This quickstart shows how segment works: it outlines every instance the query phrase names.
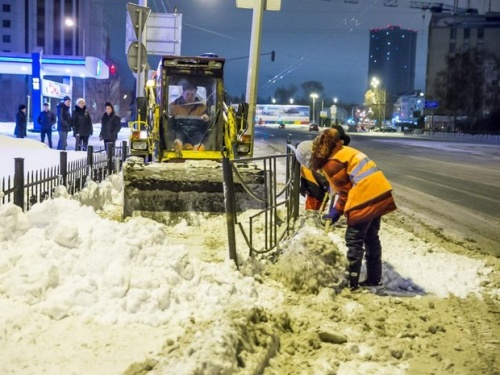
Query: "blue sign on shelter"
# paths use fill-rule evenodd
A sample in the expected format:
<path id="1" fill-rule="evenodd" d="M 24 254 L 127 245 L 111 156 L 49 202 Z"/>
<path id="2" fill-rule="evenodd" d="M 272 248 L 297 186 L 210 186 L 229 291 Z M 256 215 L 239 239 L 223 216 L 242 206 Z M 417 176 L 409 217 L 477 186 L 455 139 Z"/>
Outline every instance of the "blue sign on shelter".
<path id="1" fill-rule="evenodd" d="M 437 101 L 427 101 L 426 99 L 424 108 L 427 109 L 437 109 L 439 106 L 439 102 Z"/>

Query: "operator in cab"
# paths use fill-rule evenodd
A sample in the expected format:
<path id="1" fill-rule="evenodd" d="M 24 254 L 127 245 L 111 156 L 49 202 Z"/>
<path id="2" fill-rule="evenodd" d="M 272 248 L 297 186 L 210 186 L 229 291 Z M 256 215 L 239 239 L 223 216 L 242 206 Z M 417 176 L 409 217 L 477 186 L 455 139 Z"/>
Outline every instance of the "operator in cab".
<path id="1" fill-rule="evenodd" d="M 176 123 L 176 138 L 174 142 L 174 150 L 198 150 L 203 151 L 204 147 L 202 144 L 208 122 L 210 118 L 208 114 L 208 107 L 202 100 L 197 97 L 197 86 L 193 83 L 186 80 L 182 82 L 182 94 L 170 104 L 169 113 L 173 118 Z"/>

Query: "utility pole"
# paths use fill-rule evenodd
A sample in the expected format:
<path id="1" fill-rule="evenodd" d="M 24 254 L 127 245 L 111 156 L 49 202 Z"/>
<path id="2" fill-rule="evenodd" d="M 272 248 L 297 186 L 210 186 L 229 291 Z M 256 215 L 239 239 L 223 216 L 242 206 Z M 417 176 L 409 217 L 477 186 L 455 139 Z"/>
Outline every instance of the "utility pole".
<path id="1" fill-rule="evenodd" d="M 247 78 L 246 99 L 248 106 L 248 114 L 247 118 L 250 135 L 252 140 L 254 140 L 255 126 L 256 103 L 257 99 L 257 88 L 259 69 L 260 47 L 261 32 L 265 1 L 263 0 L 257 0 L 254 4 L 253 11 L 249 61 Z M 253 141 L 252 144 L 252 149 L 250 154 L 253 155 Z"/>
<path id="2" fill-rule="evenodd" d="M 144 29 L 139 28 L 138 37 L 138 43 L 139 41 L 138 50 L 138 61 L 137 66 L 138 66 L 136 82 L 136 98 L 143 96 L 145 86 L 145 82 L 146 68 L 143 73 L 140 68 L 145 62 L 141 61 L 142 50 L 141 50 L 143 45 L 147 50 L 146 40 L 147 30 L 147 26 L 144 22 Z M 147 0 L 138 0 L 138 5 L 143 7 L 147 7 Z M 140 11 L 139 16 L 139 22 L 141 25 L 143 15 Z"/>

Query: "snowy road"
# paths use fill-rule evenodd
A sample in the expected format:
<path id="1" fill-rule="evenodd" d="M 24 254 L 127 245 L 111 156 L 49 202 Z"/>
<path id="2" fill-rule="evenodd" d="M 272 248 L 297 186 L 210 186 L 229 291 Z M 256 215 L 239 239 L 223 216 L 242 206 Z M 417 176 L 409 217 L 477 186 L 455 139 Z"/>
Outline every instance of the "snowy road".
<path id="1" fill-rule="evenodd" d="M 500 256 L 500 234 L 498 230 L 500 226 L 500 171 L 498 167 L 500 160 L 500 146 L 488 144 L 472 144 L 411 138 L 400 135 L 364 135 L 350 134 L 352 141 L 351 146 L 360 149 L 373 159 L 384 172 L 393 185 L 398 205 L 401 209 L 413 212 L 425 223 L 442 229 L 444 233 L 460 237 L 471 249 L 496 256 Z M 287 135 L 292 133 L 292 143 L 314 138 L 318 132 L 309 132 L 305 129 L 291 129 L 281 130 L 271 127 L 257 128 L 257 139 L 273 150 L 283 150 Z"/>

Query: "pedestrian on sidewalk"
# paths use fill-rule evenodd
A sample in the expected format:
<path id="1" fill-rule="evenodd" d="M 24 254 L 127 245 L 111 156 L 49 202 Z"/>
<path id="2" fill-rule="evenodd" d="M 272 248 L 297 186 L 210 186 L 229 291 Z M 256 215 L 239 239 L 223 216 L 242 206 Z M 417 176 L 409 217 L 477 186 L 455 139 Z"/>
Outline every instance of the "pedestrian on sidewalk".
<path id="1" fill-rule="evenodd" d="M 14 134 L 17 138 L 25 138 L 27 134 L 27 126 L 26 105 L 22 104 L 18 106 L 18 111 L 16 115 L 16 123 L 15 127 Z"/>
<path id="2" fill-rule="evenodd" d="M 57 109 L 57 128 L 59 135 L 58 147 L 56 148 L 59 150 L 66 150 L 67 146 L 67 139 L 68 133 L 71 129 L 71 121 L 70 106 L 71 100 L 69 96 L 65 96 L 62 102 L 58 104 Z"/>
<path id="3" fill-rule="evenodd" d="M 100 141 L 101 139 L 104 143 L 105 148 L 107 151 L 108 143 L 113 143 L 113 146 L 117 139 L 119 131 L 121 130 L 121 121 L 119 116 L 115 112 L 112 103 L 106 101 L 105 106 L 105 111 L 102 117 L 101 122 L 101 132 L 99 135 Z"/>
<path id="4" fill-rule="evenodd" d="M 77 139 L 76 150 L 86 151 L 87 149 L 90 136 L 93 134 L 93 127 L 90 115 L 85 104 L 85 100 L 82 98 L 78 98 L 73 112 L 72 121 L 73 131 L 74 129 L 74 135 Z"/>
<path id="5" fill-rule="evenodd" d="M 45 136 L 47 136 L 48 144 L 51 149 L 52 147 L 52 127 L 56 122 L 56 117 L 54 113 L 50 110 L 48 102 L 43 104 L 43 109 L 40 113 L 37 119 L 38 124 L 41 126 L 41 142 L 44 143 L 45 141 Z"/>

